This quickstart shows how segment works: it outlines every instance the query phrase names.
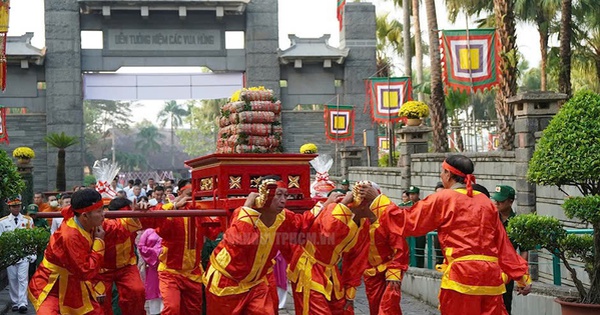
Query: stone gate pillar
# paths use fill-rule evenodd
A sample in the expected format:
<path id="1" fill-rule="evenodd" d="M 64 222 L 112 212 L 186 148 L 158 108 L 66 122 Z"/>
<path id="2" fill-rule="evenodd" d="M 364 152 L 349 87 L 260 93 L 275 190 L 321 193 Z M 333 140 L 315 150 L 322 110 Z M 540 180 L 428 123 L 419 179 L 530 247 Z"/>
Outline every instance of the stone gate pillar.
<path id="1" fill-rule="evenodd" d="M 80 7 L 78 0 L 45 0 L 45 32 L 46 44 L 45 69 L 46 91 L 46 115 L 47 133 L 62 133 L 79 138 L 79 144 L 69 147 L 66 154 L 66 170 L 67 188 L 83 184 L 83 177 L 84 131 L 81 62 Z M 48 177 L 47 190 L 54 190 L 56 186 L 57 149 L 48 147 L 47 171 Z"/>
<path id="2" fill-rule="evenodd" d="M 246 53 L 246 84 L 248 87 L 255 86 L 263 86 L 273 90 L 276 96 L 280 97 L 280 65 L 278 53 L 279 49 L 278 24 L 278 0 L 261 0 L 259 1 L 251 1 L 246 8 L 246 30 L 245 37 L 246 43 L 245 47 Z"/>
<path id="3" fill-rule="evenodd" d="M 355 133 L 359 133 L 363 130 L 373 128 L 370 113 L 362 111 L 365 101 L 366 90 L 365 87 L 365 79 L 376 75 L 376 17 L 375 6 L 370 3 L 363 3 L 349 2 L 344 6 L 343 21 L 343 26 L 340 35 L 340 49 L 348 48 L 349 52 L 344 64 L 343 96 L 341 100 L 343 104 L 355 106 Z M 371 151 L 371 161 L 377 161 L 377 150 L 376 148 Z M 368 161 L 365 157 L 362 161 Z"/>
<path id="4" fill-rule="evenodd" d="M 399 144 L 399 152 L 398 167 L 402 168 L 401 173 L 402 178 L 400 184 L 403 189 L 408 188 L 411 184 L 411 155 L 419 153 L 428 153 L 428 134 L 432 132 L 432 128 L 424 126 L 406 126 L 397 131 L 397 137 Z"/>
<path id="5" fill-rule="evenodd" d="M 515 114 L 516 118 L 515 123 L 516 140 L 517 142 L 515 151 L 516 197 L 516 212 L 519 214 L 525 214 L 535 212 L 536 196 L 536 185 L 528 182 L 526 177 L 528 169 L 528 164 L 533 155 L 536 141 L 541 137 L 541 133 L 548 125 L 553 116 L 558 112 L 559 103 L 567 99 L 566 94 L 562 94 L 551 92 L 528 92 L 511 97 L 506 101 L 510 104 L 514 104 Z"/>

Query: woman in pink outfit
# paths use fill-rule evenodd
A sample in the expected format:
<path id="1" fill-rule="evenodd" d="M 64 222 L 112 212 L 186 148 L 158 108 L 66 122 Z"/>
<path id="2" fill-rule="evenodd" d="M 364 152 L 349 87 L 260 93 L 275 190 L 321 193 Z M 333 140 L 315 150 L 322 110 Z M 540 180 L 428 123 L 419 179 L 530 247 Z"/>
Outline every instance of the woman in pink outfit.
<path id="1" fill-rule="evenodd" d="M 149 308 L 149 313 L 152 315 L 160 314 L 163 306 L 159 288 L 158 272 L 157 270 L 159 262 L 158 258 L 162 249 L 161 243 L 163 239 L 156 233 L 154 229 L 149 228 L 144 231 L 141 236 L 138 245 L 139 254 L 147 264 L 145 269 L 146 273 L 145 282 L 146 298 Z"/>

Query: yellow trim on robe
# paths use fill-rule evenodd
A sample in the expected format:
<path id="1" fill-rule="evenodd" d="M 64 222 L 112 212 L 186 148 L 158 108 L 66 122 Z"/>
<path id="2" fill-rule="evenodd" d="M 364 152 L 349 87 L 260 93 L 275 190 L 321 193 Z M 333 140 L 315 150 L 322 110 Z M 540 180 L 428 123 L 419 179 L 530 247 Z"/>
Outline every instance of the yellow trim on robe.
<path id="1" fill-rule="evenodd" d="M 222 276 L 232 279 L 231 275 L 225 270 L 231 260 L 231 256 L 224 247 L 218 254 L 209 256 L 211 263 L 203 278 L 203 282 L 208 288 L 210 292 L 218 296 L 223 296 L 243 293 L 248 291 L 253 287 L 263 282 L 268 283 L 266 276 L 259 277 L 266 263 L 277 236 L 276 232 L 285 220 L 286 216 L 285 211 L 281 211 L 277 216 L 273 225 L 269 227 L 265 226 L 263 222 L 259 220 L 260 212 L 248 207 L 242 207 L 236 219 L 254 226 L 260 231 L 260 238 L 254 261 L 251 269 L 247 276 L 235 286 L 225 287 L 223 288 L 219 287 L 220 280 Z"/>
<path id="2" fill-rule="evenodd" d="M 436 266 L 436 270 L 443 272 L 441 283 L 441 289 L 446 289 L 469 295 L 500 295 L 506 292 L 506 289 L 504 283 L 498 286 L 479 286 L 463 284 L 449 278 L 449 273 L 454 262 L 469 261 L 477 261 L 498 262 L 498 258 L 496 257 L 484 255 L 468 255 L 456 258 L 451 257 L 453 250 L 452 248 L 446 248 L 446 258 L 449 264 Z M 506 275 L 502 274 L 503 281 L 506 282 Z"/>

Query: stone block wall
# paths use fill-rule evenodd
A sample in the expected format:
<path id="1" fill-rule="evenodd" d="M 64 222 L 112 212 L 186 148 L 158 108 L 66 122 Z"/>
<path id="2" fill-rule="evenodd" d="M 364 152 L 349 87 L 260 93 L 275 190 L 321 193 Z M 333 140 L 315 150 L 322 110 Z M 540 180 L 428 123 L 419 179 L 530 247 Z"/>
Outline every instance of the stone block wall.
<path id="1" fill-rule="evenodd" d="M 278 25 L 278 0 L 262 0 L 260 1 L 253 1 L 248 4 L 246 10 L 246 72 L 247 86 L 263 86 L 273 90 L 275 94 L 279 97 L 280 93 L 280 69 L 278 55 L 279 44 Z"/>
<path id="2" fill-rule="evenodd" d="M 47 133 L 59 133 L 63 132 L 67 135 L 80 138 L 79 144 L 69 147 L 66 154 L 66 168 L 67 188 L 83 184 L 83 161 L 84 147 L 83 134 L 84 130 L 83 119 L 81 63 L 81 42 L 79 13 L 80 9 L 78 0 L 67 0 L 61 1 L 45 0 L 46 45 L 47 49 L 45 60 L 46 96 L 46 115 Z M 51 171 L 55 169 L 57 164 L 57 149 L 50 149 L 47 162 L 47 189 L 51 190 L 55 188 L 56 173 Z"/>
<path id="3" fill-rule="evenodd" d="M 46 114 L 24 114 L 22 115 L 7 115 L 7 129 L 10 141 L 10 146 L 2 145 L 2 147 L 12 158 L 12 152 L 16 147 L 23 146 L 28 146 L 34 150 L 36 157 L 31 160 L 33 168 L 34 191 L 48 191 L 47 183 L 48 184 L 47 174 L 55 172 L 55 168 L 49 170 L 46 160 L 49 156 L 47 145 L 43 139 L 46 134 Z"/>

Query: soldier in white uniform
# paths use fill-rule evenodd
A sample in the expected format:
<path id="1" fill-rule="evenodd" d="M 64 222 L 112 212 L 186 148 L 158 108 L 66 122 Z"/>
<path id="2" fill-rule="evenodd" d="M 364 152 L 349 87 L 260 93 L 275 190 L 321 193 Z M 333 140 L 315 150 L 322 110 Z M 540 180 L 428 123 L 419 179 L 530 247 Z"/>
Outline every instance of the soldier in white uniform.
<path id="1" fill-rule="evenodd" d="M 24 315 L 27 311 L 27 307 L 28 303 L 27 298 L 28 274 L 29 263 L 35 261 L 36 257 L 33 255 L 23 259 L 14 265 L 8 267 L 7 270 L 9 285 L 9 294 L 12 304 L 12 311 L 18 311 Z M 33 218 L 22 214 L 20 212 L 22 208 L 20 196 L 12 198 L 6 201 L 11 214 L 0 219 L 0 234 L 18 229 L 27 229 L 34 228 Z"/>

